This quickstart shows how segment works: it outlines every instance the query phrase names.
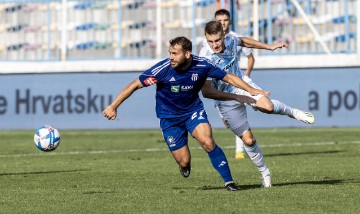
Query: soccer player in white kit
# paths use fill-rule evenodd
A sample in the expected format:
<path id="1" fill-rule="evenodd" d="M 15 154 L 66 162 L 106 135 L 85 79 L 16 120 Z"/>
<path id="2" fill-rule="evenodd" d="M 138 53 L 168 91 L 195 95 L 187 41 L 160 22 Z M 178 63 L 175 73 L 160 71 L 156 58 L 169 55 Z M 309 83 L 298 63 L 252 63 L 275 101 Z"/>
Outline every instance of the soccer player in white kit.
<path id="1" fill-rule="evenodd" d="M 271 100 L 272 106 L 269 102 L 267 105 L 267 108 L 263 109 L 263 108 L 258 109 L 254 106 L 254 110 L 259 110 L 262 112 L 270 114 L 282 114 L 306 123 L 310 124 L 314 123 L 314 118 L 312 114 L 308 112 L 304 112 L 298 109 L 292 108 L 277 100 Z M 239 62 L 240 64 L 240 55 L 243 54 L 247 57 L 248 60 L 247 67 L 244 72 L 242 72 L 243 76 L 242 77 L 243 80 L 251 85 L 255 84 L 250 77 L 252 69 L 253 69 L 255 60 L 252 54 L 252 49 L 245 47 L 237 46 L 238 56 Z M 243 36 L 233 31 L 230 31 L 229 27 L 232 23 L 230 17 L 230 13 L 225 9 L 221 9 L 215 12 L 215 20 L 220 22 L 222 26 L 223 30 L 225 34 L 231 34 L 237 37 L 241 37 Z M 236 136 L 236 141 L 235 158 L 240 160 L 245 158 L 245 153 L 244 144 L 240 137 Z M 202 45 L 210 48 L 205 38 Z M 281 108 L 287 109 L 284 111 L 282 111 Z M 280 110 L 276 110 L 277 107 Z"/>
<path id="2" fill-rule="evenodd" d="M 204 97 L 208 98 L 215 99 L 215 104 L 228 128 L 241 138 L 245 145 L 245 149 L 248 155 L 258 169 L 261 174 L 261 182 L 263 187 L 271 187 L 271 178 L 270 171 L 266 165 L 260 149 L 257 145 L 256 140 L 252 133 L 247 119 L 246 108 L 244 104 L 233 101 L 225 101 L 217 100 L 217 94 L 215 89 L 223 92 L 232 93 L 250 96 L 257 100 L 254 106 L 255 107 L 263 112 L 292 115 L 292 109 L 277 100 L 271 101 L 265 96 L 253 96 L 241 89 L 232 86 L 222 81 L 213 80 L 213 82 L 207 80 L 202 90 Z M 243 75 L 238 64 L 238 52 L 237 47 L 242 46 L 261 49 L 273 50 L 289 46 L 283 42 L 271 44 L 271 45 L 259 42 L 247 37 L 243 37 L 239 38 L 230 34 L 226 34 L 224 33 L 220 22 L 212 21 L 205 25 L 205 35 L 207 42 L 209 45 L 202 48 L 199 55 L 208 59 L 227 72 L 243 78 Z M 260 88 L 252 82 L 251 83 L 254 88 Z"/>

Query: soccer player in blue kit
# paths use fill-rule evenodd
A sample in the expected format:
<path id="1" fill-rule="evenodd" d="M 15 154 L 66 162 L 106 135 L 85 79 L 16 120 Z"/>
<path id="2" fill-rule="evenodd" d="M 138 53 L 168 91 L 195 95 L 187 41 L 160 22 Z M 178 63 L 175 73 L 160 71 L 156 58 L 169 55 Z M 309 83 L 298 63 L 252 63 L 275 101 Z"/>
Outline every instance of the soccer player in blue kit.
<path id="1" fill-rule="evenodd" d="M 190 40 L 185 37 L 177 37 L 169 41 L 169 58 L 163 60 L 153 66 L 124 88 L 117 96 L 109 106 L 104 109 L 103 115 L 110 120 L 114 120 L 117 115 L 117 109 L 132 93 L 141 88 L 156 84 L 156 112 L 157 116 L 160 120 L 160 126 L 166 143 L 174 158 L 179 165 L 181 176 L 186 177 L 190 176 L 191 164 L 191 157 L 188 145 L 188 132 L 196 139 L 201 146 L 207 153 L 214 168 L 218 171 L 224 182 L 226 188 L 230 191 L 234 191 L 238 190 L 233 180 L 226 156 L 220 147 L 215 144 L 212 134 L 212 130 L 205 110 L 203 104 L 198 95 L 205 82 L 208 77 L 216 79 L 222 80 L 247 91 L 253 95 L 261 94 L 266 96 L 270 93 L 260 89 L 256 89 L 252 87 L 238 77 L 228 73 L 215 66 L 207 60 L 199 57 L 192 54 L 192 44 Z M 226 100 L 233 99 L 239 102 L 244 102 L 243 97 L 235 94 L 228 94 L 220 99 Z"/>

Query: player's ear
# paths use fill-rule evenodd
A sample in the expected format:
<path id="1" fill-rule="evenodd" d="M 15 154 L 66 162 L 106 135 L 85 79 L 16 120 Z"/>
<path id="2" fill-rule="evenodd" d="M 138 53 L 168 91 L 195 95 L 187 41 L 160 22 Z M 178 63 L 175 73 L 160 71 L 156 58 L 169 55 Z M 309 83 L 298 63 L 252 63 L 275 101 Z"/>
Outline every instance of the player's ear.
<path id="1" fill-rule="evenodd" d="M 185 56 L 188 60 L 191 56 L 191 52 L 190 51 L 186 51 L 185 54 Z"/>

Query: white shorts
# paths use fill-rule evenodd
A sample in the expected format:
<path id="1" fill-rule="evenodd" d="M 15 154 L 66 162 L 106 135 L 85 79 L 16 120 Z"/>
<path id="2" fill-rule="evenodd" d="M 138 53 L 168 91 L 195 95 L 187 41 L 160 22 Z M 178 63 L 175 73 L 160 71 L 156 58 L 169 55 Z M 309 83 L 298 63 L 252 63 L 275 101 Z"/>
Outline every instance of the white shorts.
<path id="1" fill-rule="evenodd" d="M 248 122 L 247 117 L 246 106 L 242 103 L 225 101 L 223 106 L 221 104 L 217 106 L 219 113 L 223 120 L 225 125 L 239 137 L 243 135 L 246 131 L 250 129 L 250 126 Z M 253 98 L 258 101 L 263 95 L 260 94 L 255 96 L 252 95 L 248 92 L 242 89 L 237 89 L 234 93 L 241 95 L 249 96 Z M 250 77 L 244 76 L 243 79 L 246 82 L 251 86 L 257 89 L 262 89 L 254 83 Z"/>
<path id="2" fill-rule="evenodd" d="M 250 129 L 250 126 L 247 120 L 247 117 L 246 106 L 242 104 L 239 103 L 235 106 L 231 106 L 221 105 L 217 106 L 219 112 L 224 122 L 225 126 L 235 133 L 239 137 L 243 135 L 246 131 Z"/>

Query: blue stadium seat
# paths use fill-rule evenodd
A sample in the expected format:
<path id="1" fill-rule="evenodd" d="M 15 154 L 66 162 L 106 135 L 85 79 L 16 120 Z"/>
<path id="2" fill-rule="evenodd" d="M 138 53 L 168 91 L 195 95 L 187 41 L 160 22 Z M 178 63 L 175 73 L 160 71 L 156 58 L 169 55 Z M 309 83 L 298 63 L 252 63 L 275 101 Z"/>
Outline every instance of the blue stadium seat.
<path id="1" fill-rule="evenodd" d="M 196 5 L 202 7 L 206 7 L 210 5 L 215 3 L 217 1 L 213 0 L 197 0 L 196 3 Z"/>
<path id="2" fill-rule="evenodd" d="M 95 46 L 96 42 L 95 41 L 91 41 L 89 42 L 85 42 L 77 44 L 76 43 L 76 47 L 75 45 L 76 49 L 81 50 L 86 50 L 91 48 Z"/>
<path id="3" fill-rule="evenodd" d="M 345 23 L 347 17 L 350 23 L 351 22 L 355 23 L 357 19 L 356 20 L 356 16 L 352 15 L 348 15 L 350 16 L 342 16 L 334 18 L 330 21 L 333 21 L 331 22 L 336 24 L 341 23 Z"/>
<path id="4" fill-rule="evenodd" d="M 84 31 L 89 30 L 93 28 L 98 24 L 95 23 L 85 23 L 87 24 L 83 24 L 75 27 L 76 30 L 79 30 Z"/>
<path id="5" fill-rule="evenodd" d="M 91 3 L 89 2 L 85 2 L 83 3 L 77 4 L 72 8 L 79 10 L 84 10 L 91 7 Z"/>
<path id="6" fill-rule="evenodd" d="M 355 38 L 356 37 L 356 33 L 352 32 L 348 33 L 350 34 L 343 34 L 335 37 L 335 41 L 338 42 L 345 42 L 347 37 L 349 37 L 349 39 Z"/>

